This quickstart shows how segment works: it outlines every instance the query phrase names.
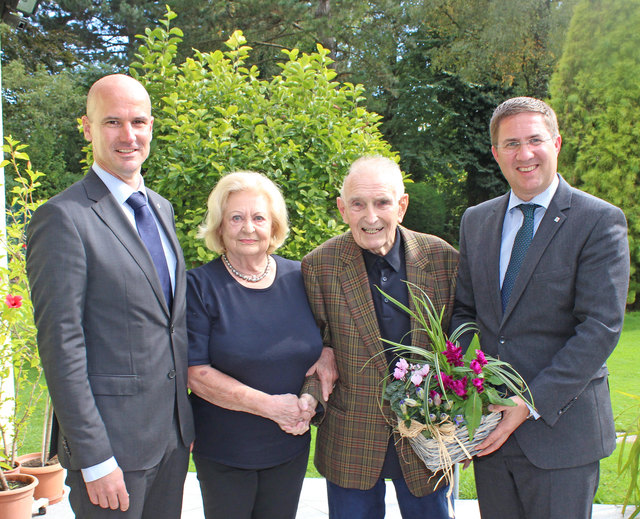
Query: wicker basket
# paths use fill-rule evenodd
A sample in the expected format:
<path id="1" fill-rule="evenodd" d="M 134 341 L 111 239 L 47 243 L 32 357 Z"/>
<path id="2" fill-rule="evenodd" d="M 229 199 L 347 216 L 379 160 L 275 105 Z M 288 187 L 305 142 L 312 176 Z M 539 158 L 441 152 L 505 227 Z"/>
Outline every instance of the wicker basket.
<path id="1" fill-rule="evenodd" d="M 427 438 L 421 432 L 427 428 L 421 424 L 417 424 L 421 427 L 407 429 L 403 422 L 399 421 L 399 430 L 401 435 L 408 438 L 413 450 L 431 471 L 448 470 L 456 463 L 472 458 L 478 452 L 475 447 L 483 441 L 497 425 L 501 418 L 501 413 L 492 413 L 482 417 L 481 423 L 475 432 L 473 441 L 469 440 L 467 426 L 455 427 L 449 423 L 452 429 L 448 431 L 446 427 L 434 427 L 432 431 L 432 438 Z"/>

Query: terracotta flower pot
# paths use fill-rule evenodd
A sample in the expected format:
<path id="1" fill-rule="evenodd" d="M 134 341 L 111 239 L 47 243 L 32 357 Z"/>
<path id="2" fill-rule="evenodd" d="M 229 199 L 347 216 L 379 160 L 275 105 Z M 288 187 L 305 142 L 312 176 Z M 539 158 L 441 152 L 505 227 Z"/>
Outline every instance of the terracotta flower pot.
<path id="1" fill-rule="evenodd" d="M 25 486 L 15 489 L 7 491 L 0 490 L 0 517 L 4 518 L 19 519 L 31 519 L 32 515 L 33 494 L 38 482 L 37 477 L 26 474 L 12 474 L 5 477 L 9 481 L 19 481 L 25 484 Z"/>
<path id="2" fill-rule="evenodd" d="M 54 504 L 62 500 L 64 493 L 64 468 L 58 463 L 42 467 L 24 466 L 27 461 L 41 458 L 39 453 L 30 453 L 19 457 L 20 464 L 20 473 L 33 475 L 37 478 L 39 482 L 35 490 L 34 495 L 34 499 L 47 498 L 50 504 Z"/>
<path id="3" fill-rule="evenodd" d="M 16 458 L 14 467 L 11 469 L 3 469 L 3 472 L 5 476 L 7 475 L 16 474 L 20 473 L 20 463 Z M 11 462 L 7 462 L 8 465 Z"/>

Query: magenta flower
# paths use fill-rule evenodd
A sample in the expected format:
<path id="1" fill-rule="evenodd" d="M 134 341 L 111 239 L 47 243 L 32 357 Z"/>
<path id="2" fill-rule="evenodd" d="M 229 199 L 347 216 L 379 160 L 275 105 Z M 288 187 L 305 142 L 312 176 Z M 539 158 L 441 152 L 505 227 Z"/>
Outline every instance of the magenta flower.
<path id="1" fill-rule="evenodd" d="M 449 341 L 446 341 L 446 350 L 443 352 L 448 362 L 452 365 L 457 367 L 461 367 L 464 365 L 462 352 L 462 348 Z"/>
<path id="2" fill-rule="evenodd" d="M 487 365 L 488 362 L 484 354 L 481 349 L 476 349 L 475 351 L 477 360 L 482 366 Z"/>
<path id="3" fill-rule="evenodd" d="M 455 394 L 464 399 L 468 397 L 466 388 L 467 382 L 467 376 L 460 380 L 451 380 L 451 388 Z"/>
<path id="4" fill-rule="evenodd" d="M 18 295 L 14 295 L 8 294 L 5 298 L 5 303 L 7 307 L 12 308 L 20 308 L 22 305 L 22 296 Z"/>
<path id="5" fill-rule="evenodd" d="M 471 380 L 476 389 L 478 393 L 479 394 L 483 392 L 484 390 L 483 384 L 484 380 L 483 378 L 475 378 Z"/>
<path id="6" fill-rule="evenodd" d="M 482 372 L 482 364 L 476 359 L 475 359 L 470 362 L 470 369 L 476 374 L 481 374 Z"/>
<path id="7" fill-rule="evenodd" d="M 409 365 L 405 359 L 400 359 L 396 364 L 393 375 L 396 380 L 402 379 L 407 373 L 409 368 Z"/>
<path id="8" fill-rule="evenodd" d="M 451 389 L 452 388 L 453 376 L 448 375 L 444 373 L 441 373 L 441 378 L 442 384 L 445 390 L 447 389 Z"/>

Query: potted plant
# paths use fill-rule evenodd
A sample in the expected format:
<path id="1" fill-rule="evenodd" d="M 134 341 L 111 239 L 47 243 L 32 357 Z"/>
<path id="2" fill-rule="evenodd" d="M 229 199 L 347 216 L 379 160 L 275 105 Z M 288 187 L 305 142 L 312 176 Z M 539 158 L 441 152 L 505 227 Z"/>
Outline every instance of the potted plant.
<path id="1" fill-rule="evenodd" d="M 2 438 L 1 455 L 11 467 L 18 461 L 18 451 L 24 442 L 27 426 L 37 405 L 47 393 L 37 348 L 36 332 L 25 261 L 25 229 L 35 208 L 41 204 L 33 200 L 34 190 L 39 185 L 38 180 L 43 174 L 32 169 L 28 156 L 23 150 L 26 146 L 8 137 L 3 150 L 10 159 L 2 162 L 1 167 L 12 166 L 15 176 L 15 185 L 11 190 L 10 205 L 6 212 L 7 224 L 7 236 L 3 243 L 8 264 L 0 269 L 0 432 Z M 48 497 L 55 500 L 62 491 L 62 468 L 58 465 L 60 488 L 54 495 L 42 495 L 42 489 L 36 491 L 36 497 Z M 47 446 L 50 433 L 47 423 L 44 419 L 43 432 L 43 441 Z M 23 174 L 19 165 L 19 161 L 26 162 Z M 46 455 L 42 465 L 48 461 Z M 46 447 L 40 451 L 46 453 Z"/>
<path id="2" fill-rule="evenodd" d="M 623 515 L 626 511 L 627 506 L 633 506 L 634 510 L 629 519 L 637 517 L 640 513 L 640 396 L 621 392 L 636 401 L 631 407 L 626 410 L 634 413 L 633 422 L 627 429 L 622 438 L 618 460 L 618 471 L 619 475 L 628 474 L 630 478 L 629 485 L 626 492 L 623 505 Z"/>
<path id="3" fill-rule="evenodd" d="M 37 477 L 26 474 L 13 474 L 5 476 L 0 468 L 0 517 L 15 519 L 30 519 L 32 516 L 33 493 L 38 483 Z"/>

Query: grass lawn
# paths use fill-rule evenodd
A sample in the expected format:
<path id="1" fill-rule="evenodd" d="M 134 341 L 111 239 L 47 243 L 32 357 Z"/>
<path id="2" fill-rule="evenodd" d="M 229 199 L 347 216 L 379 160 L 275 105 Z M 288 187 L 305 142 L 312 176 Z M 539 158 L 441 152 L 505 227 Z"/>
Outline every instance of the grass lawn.
<path id="1" fill-rule="evenodd" d="M 640 370 L 635 363 L 640 356 L 640 312 L 627 313 L 624 329 L 619 343 L 608 361 L 610 376 L 611 395 L 617 431 L 622 431 L 630 424 L 633 417 L 632 413 L 624 413 L 631 404 L 633 400 L 620 393 L 625 392 L 640 396 Z M 629 480 L 617 476 L 618 448 L 612 455 L 601 462 L 601 470 L 599 490 L 596 496 L 595 503 L 615 504 L 622 503 Z M 43 418 L 43 404 L 41 403 L 32 418 L 30 427 L 27 432 L 25 443 L 19 453 L 39 451 L 41 430 L 39 425 Z M 472 467 L 460 472 L 460 498 L 465 499 L 472 499 L 476 497 L 474 480 Z M 321 477 L 313 465 L 313 456 L 315 444 L 315 428 L 312 428 L 312 439 L 311 452 L 307 472 L 307 477 Z M 190 471 L 195 471 L 195 467 L 191 461 Z"/>

